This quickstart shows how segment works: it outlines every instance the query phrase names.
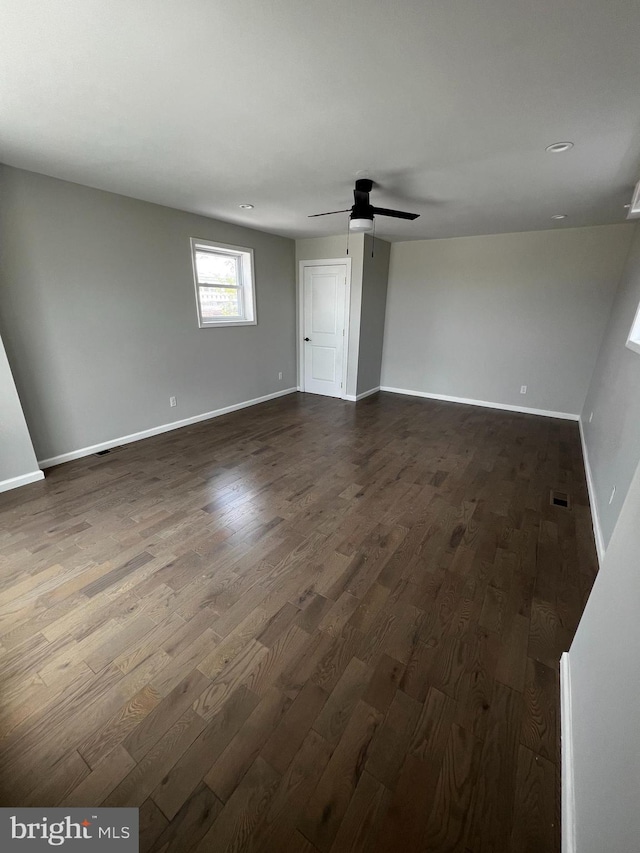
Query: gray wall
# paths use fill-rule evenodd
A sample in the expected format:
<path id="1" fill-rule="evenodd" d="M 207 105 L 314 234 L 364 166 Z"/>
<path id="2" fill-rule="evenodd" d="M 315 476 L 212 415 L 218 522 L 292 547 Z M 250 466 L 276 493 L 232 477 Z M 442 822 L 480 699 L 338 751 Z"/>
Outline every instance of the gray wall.
<path id="1" fill-rule="evenodd" d="M 638 569 L 640 502 L 640 468 L 637 467 L 617 524 L 569 653 L 573 733 L 577 852 L 582 853 L 629 853 L 638 849 L 640 834 L 640 810 L 638 806 L 640 787 L 640 728 L 638 724 L 640 701 L 639 653 L 640 645 L 640 573 Z"/>
<path id="2" fill-rule="evenodd" d="M 0 338 L 0 492 L 12 486 L 8 481 L 18 477 L 29 475 L 39 471 L 35 455 L 19 398 L 2 341 Z"/>
<path id="3" fill-rule="evenodd" d="M 357 394 L 363 393 L 380 386 L 381 369 L 391 243 L 379 239 L 375 240 L 374 252 L 372 258 L 372 238 L 366 234 L 364 244 L 361 315 L 360 325 Z"/>
<path id="4" fill-rule="evenodd" d="M 359 350 L 359 341 L 361 314 L 364 243 L 364 233 L 349 235 L 349 256 L 351 260 L 351 281 L 349 331 L 349 344 L 347 356 L 347 371 L 346 394 L 353 395 L 357 394 Z M 301 261 L 308 260 L 339 259 L 347 257 L 347 239 L 345 235 L 300 239 L 296 241 L 296 267 Z"/>
<path id="5" fill-rule="evenodd" d="M 634 225 L 619 225 L 392 244 L 381 384 L 386 386 L 578 415 L 581 411 L 612 302 L 632 237 Z M 529 386 L 526 396 L 519 393 L 521 384 Z"/>
<path id="6" fill-rule="evenodd" d="M 640 355 L 626 347 L 626 342 L 640 299 L 640 225 L 635 225 L 635 236 L 619 289 L 616 296 L 586 399 L 582 415 L 583 427 L 594 488 L 596 507 L 605 547 L 613 531 L 636 465 L 640 459 Z M 615 484 L 616 493 L 610 505 L 608 500 Z M 594 419 L 588 423 L 591 411 Z"/>
<path id="7" fill-rule="evenodd" d="M 313 238 L 305 238 L 296 240 L 296 261 L 352 257 L 352 263 L 362 263 L 363 235 L 350 235 L 349 242 L 349 255 L 347 255 L 347 241 L 346 234 Z"/>
<path id="8" fill-rule="evenodd" d="M 44 459 L 296 386 L 294 241 L 12 168 L 3 167 L 0 174 L 0 224 L 2 240 L 0 275 L 0 325 L 38 457 Z M 254 248 L 258 326 L 198 329 L 189 242 L 191 236 Z M 169 396 L 177 396 L 178 407 L 169 408 Z"/>

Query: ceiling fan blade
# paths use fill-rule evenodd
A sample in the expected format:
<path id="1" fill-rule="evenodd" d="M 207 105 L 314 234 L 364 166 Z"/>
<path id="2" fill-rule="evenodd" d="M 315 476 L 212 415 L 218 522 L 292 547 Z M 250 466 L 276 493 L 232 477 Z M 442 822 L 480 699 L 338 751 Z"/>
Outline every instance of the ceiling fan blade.
<path id="1" fill-rule="evenodd" d="M 414 220 L 418 218 L 421 214 L 417 214 L 394 210 L 390 209 L 374 207 L 373 210 L 375 214 L 396 218 L 408 220 Z"/>
<path id="2" fill-rule="evenodd" d="M 310 215 L 309 214 L 308 218 L 311 218 L 320 216 L 331 215 L 344 212 L 350 212 L 351 208 L 342 210 Z"/>

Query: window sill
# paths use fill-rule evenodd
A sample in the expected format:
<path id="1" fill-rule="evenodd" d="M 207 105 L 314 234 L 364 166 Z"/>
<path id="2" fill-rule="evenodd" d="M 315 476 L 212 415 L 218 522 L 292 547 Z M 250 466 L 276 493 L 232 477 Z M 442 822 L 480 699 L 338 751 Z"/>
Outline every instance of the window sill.
<path id="1" fill-rule="evenodd" d="M 201 323 L 199 326 L 200 329 L 207 329 L 234 326 L 253 326 L 257 325 L 257 320 L 235 320 L 233 321 L 220 321 L 208 323 Z"/>

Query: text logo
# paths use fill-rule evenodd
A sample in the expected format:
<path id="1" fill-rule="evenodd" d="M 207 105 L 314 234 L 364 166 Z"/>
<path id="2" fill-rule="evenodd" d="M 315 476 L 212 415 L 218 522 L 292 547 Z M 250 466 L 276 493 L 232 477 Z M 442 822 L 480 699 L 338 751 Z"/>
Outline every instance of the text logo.
<path id="1" fill-rule="evenodd" d="M 35 808 L 0 808 L 0 851 L 35 853 L 55 848 L 73 851 L 97 851 L 105 853 L 138 853 L 138 838 L 139 812 L 137 808 L 64 809 L 60 808 L 43 809 Z"/>

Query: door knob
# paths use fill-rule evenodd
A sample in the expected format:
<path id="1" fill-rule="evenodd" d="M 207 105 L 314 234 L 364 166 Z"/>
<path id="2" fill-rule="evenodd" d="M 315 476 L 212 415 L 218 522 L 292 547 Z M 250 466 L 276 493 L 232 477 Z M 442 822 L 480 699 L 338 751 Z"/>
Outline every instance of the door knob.
<path id="1" fill-rule="evenodd" d="M 305 337 L 304 340 L 304 341 L 309 342 L 311 339 L 309 337 Z"/>

